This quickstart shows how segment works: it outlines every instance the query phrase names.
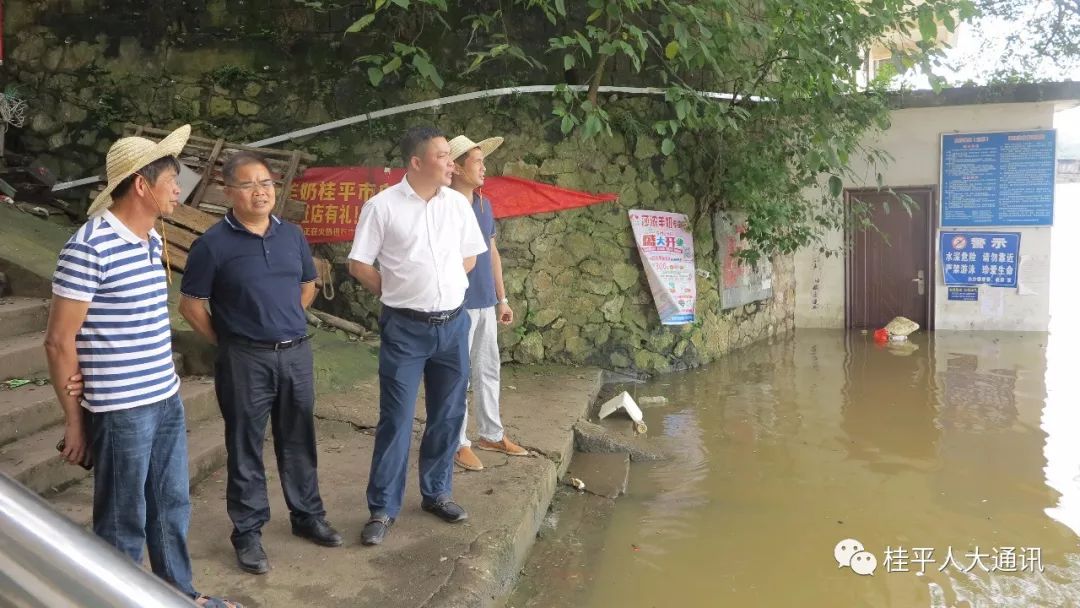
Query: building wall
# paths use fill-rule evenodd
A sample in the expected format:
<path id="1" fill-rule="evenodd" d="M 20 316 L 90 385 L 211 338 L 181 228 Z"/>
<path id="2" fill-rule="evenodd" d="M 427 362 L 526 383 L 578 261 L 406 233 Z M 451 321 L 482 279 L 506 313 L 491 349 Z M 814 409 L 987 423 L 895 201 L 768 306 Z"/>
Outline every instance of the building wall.
<path id="1" fill-rule="evenodd" d="M 855 168 L 861 181 L 845 184 L 851 188 L 876 186 L 878 172 L 882 172 L 884 185 L 892 188 L 932 186 L 939 190 L 940 135 L 953 132 L 1003 131 L 1053 128 L 1055 101 L 1024 103 L 1008 103 L 899 109 L 892 112 L 890 129 L 867 137 L 866 144 L 887 151 L 893 159 L 887 167 L 877 168 L 858 163 Z M 936 329 L 981 330 L 1046 331 L 1049 324 L 1049 299 L 1050 227 L 1010 228 L 1021 234 L 1021 257 L 1030 261 L 1020 268 L 1030 285 L 1029 293 L 1021 294 L 1018 289 L 980 287 L 980 302 L 950 302 L 942 279 L 941 260 L 936 258 L 932 276 L 937 286 L 935 306 Z M 840 328 L 844 327 L 844 257 L 835 255 L 828 257 L 814 249 L 801 250 L 795 257 L 796 293 L 795 327 Z M 828 245 L 837 249 L 843 242 L 842 233 L 828 235 Z M 1029 281 L 1038 274 L 1046 277 L 1045 281 Z M 988 230 L 982 226 L 970 230 Z M 949 230 L 966 230 L 962 226 Z"/>

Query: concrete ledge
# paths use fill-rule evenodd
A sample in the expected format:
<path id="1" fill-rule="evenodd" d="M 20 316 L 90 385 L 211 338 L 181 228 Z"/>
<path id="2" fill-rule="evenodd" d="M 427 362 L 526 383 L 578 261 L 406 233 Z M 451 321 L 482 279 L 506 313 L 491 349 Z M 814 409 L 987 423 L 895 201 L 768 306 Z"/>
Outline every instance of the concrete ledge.
<path id="1" fill-rule="evenodd" d="M 550 462 L 541 460 L 532 490 L 522 512 L 518 513 L 518 526 L 486 531 L 469 547 L 469 551 L 458 558 L 445 584 L 423 605 L 447 608 L 488 607 L 500 605 L 499 599 L 512 591 L 513 584 L 535 541 L 536 535 L 552 500 L 557 484 L 556 469 Z"/>
<path id="2" fill-rule="evenodd" d="M 0 205 L 0 224 L 3 228 L 0 238 L 0 271 L 5 273 L 14 295 L 47 298 L 51 297 L 51 278 L 56 266 L 58 253 L 73 231 L 22 212 L 6 205 Z"/>
<path id="3" fill-rule="evenodd" d="M 271 573 L 257 578 L 239 571 L 228 537 L 231 526 L 225 511 L 224 471 L 217 471 L 194 491 L 190 544 L 198 588 L 256 606 L 315 605 L 325 607 L 368 606 L 389 607 L 410 606 L 495 607 L 512 589 L 556 490 L 558 477 L 569 465 L 573 452 L 573 424 L 585 413 L 601 384 L 598 370 L 547 366 L 505 368 L 503 377 L 502 416 L 507 436 L 537 452 L 533 457 L 513 457 L 490 452 L 477 452 L 486 466 L 482 472 L 454 472 L 454 498 L 470 511 L 469 521 L 451 526 L 420 510 L 416 467 L 423 405 L 418 408 L 403 510 L 383 546 L 361 547 L 358 536 L 368 516 L 364 494 L 373 445 L 372 426 L 377 417 L 378 382 L 369 376 L 357 376 L 353 390 L 320 396 L 317 412 L 320 419 L 318 446 L 320 487 L 328 518 L 345 536 L 344 548 L 320 548 L 292 535 L 270 446 L 265 457 L 273 518 L 263 529 L 263 544 L 271 562 Z"/>
<path id="4" fill-rule="evenodd" d="M 584 420 L 577 422 L 574 427 L 576 450 L 583 453 L 626 453 L 635 462 L 667 460 L 668 456 L 664 448 L 654 439 L 644 439 L 634 436 L 625 430 L 621 431 L 615 427 L 620 421 L 624 430 L 632 421 L 613 419 L 605 421 L 606 425 L 597 424 Z"/>
<path id="5" fill-rule="evenodd" d="M 939 92 L 929 91 L 906 91 L 894 93 L 889 96 L 890 106 L 898 109 L 1010 103 L 1022 103 L 1056 101 L 1073 101 L 1080 100 L 1080 82 L 1060 82 L 1003 84 L 986 86 L 966 86 L 943 89 Z"/>

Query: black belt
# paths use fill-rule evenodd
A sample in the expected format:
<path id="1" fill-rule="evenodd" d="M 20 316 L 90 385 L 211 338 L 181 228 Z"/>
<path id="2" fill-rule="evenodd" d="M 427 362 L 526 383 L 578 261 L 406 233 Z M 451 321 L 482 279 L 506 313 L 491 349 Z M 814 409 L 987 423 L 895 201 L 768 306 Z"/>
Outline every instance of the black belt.
<path id="1" fill-rule="evenodd" d="M 386 307 L 386 309 L 390 311 L 406 317 L 413 320 L 427 323 L 431 325 L 442 325 L 447 323 L 455 318 L 461 313 L 463 306 L 457 308 L 452 310 L 446 311 L 426 312 L 400 308 Z"/>
<path id="2" fill-rule="evenodd" d="M 254 341 L 239 337 L 231 337 L 229 341 L 240 345 L 254 348 L 270 350 L 285 350 L 300 345 L 312 337 L 310 334 L 302 337 L 290 340 L 278 342 L 264 342 Z"/>

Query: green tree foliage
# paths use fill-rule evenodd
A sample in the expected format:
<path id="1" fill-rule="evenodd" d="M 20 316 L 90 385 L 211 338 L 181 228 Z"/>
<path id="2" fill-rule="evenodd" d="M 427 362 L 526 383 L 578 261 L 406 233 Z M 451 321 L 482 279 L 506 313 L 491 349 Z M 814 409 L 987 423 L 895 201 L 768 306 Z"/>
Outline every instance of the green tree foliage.
<path id="1" fill-rule="evenodd" d="M 1016 81 L 1034 80 L 1044 73 L 1072 74 L 1072 78 L 1080 77 L 1080 0 L 978 0 L 980 15 L 985 18 L 976 21 L 975 26 L 994 24 L 997 29 L 1003 29 L 1004 41 L 988 40 L 983 50 L 990 68 L 988 72 L 997 80 Z"/>
<path id="2" fill-rule="evenodd" d="M 865 216 L 846 212 L 841 192 L 855 178 L 848 169 L 855 157 L 867 157 L 874 163 L 886 160 L 880 152 L 859 147 L 864 132 L 887 127 L 887 100 L 878 83 L 859 83 L 858 77 L 870 45 L 898 32 L 921 40 L 913 47 L 895 50 L 898 64 L 929 67 L 940 57 L 935 42 L 939 27 L 952 28 L 975 13 L 969 0 L 554 0 L 473 0 L 452 5 L 445 0 L 372 0 L 369 12 L 347 28 L 350 36 L 367 36 L 372 53 L 358 57 L 374 86 L 405 73 L 440 89 L 452 82 L 456 88 L 561 83 L 583 86 L 583 91 L 565 87 L 555 96 L 554 115 L 565 134 L 589 138 L 609 133 L 620 124 L 606 109 L 600 85 L 660 87 L 667 110 L 658 116 L 637 117 L 659 140 L 662 154 L 676 153 L 695 164 L 700 198 L 709 210 L 740 211 L 747 216 L 745 257 L 750 261 L 820 242 L 825 232 Z"/>

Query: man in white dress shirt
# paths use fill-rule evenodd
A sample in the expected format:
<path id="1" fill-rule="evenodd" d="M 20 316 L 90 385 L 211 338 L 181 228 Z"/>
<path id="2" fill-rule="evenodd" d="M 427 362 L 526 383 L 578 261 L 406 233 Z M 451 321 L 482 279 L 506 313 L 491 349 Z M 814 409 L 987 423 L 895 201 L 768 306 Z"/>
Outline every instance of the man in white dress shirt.
<path id="1" fill-rule="evenodd" d="M 363 206 L 350 255 L 350 273 L 381 300 L 380 409 L 367 492 L 370 517 L 361 534 L 362 544 L 380 545 L 402 509 L 414 412 L 421 378 L 425 381 L 427 420 L 420 448 L 419 471 L 422 509 L 452 523 L 468 519 L 465 510 L 451 500 L 453 460 L 465 411 L 465 395 L 469 373 L 469 317 L 462 312 L 469 272 L 487 247 L 468 200 L 450 187 L 453 170 L 449 144 L 440 130 L 419 126 L 406 132 L 400 146 L 407 167 L 404 180 L 373 197 Z"/>

